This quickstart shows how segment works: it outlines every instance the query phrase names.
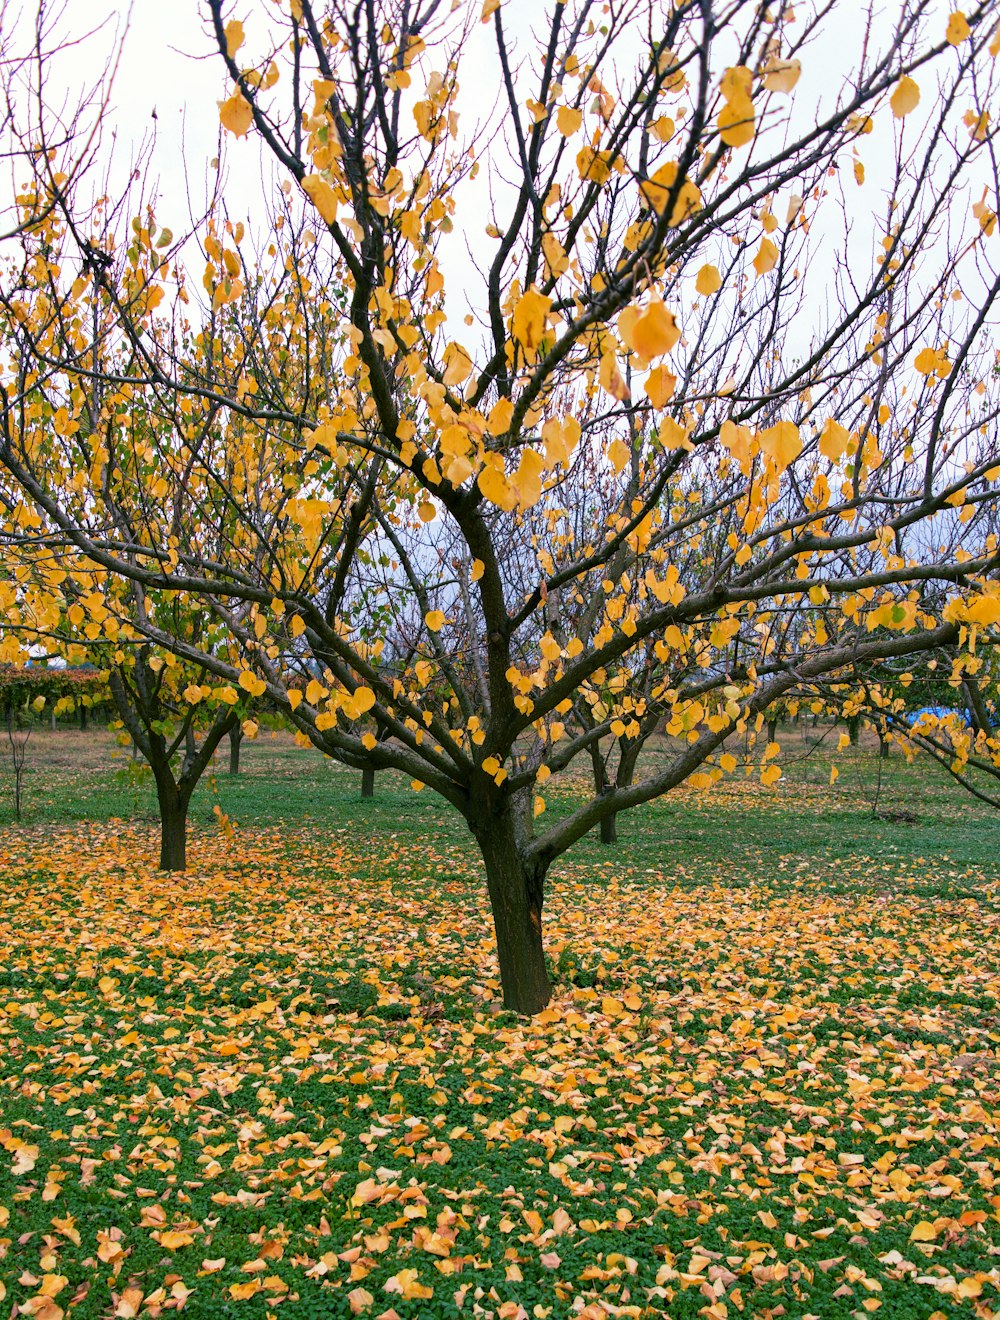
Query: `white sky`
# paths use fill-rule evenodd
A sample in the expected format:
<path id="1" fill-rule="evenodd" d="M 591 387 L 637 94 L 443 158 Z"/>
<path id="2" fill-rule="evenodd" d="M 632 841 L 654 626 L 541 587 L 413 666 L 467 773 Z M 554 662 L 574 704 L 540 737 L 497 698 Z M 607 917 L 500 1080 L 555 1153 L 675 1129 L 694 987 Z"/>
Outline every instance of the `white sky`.
<path id="1" fill-rule="evenodd" d="M 221 149 L 218 104 L 230 92 L 199 0 L 134 0 L 130 8 L 123 0 L 68 0 L 59 27 L 76 35 L 101 26 L 97 37 L 66 53 L 52 69 L 46 92 L 49 101 L 59 92 L 72 106 L 76 88 L 94 82 L 102 65 L 97 51 L 110 53 L 126 28 L 124 56 L 116 73 L 100 151 L 101 175 L 109 170 L 112 196 L 125 182 L 145 136 L 156 130 L 156 147 L 151 159 L 147 197 L 156 183 L 158 221 L 180 233 L 205 202 L 211 161 Z M 476 185 L 467 185 L 457 229 L 442 255 L 449 291 L 449 310 L 463 315 L 478 281 L 466 255 L 466 240 L 488 259 L 493 242 L 485 238 L 487 178 L 485 169 Z M 813 113 L 818 101 L 835 92 L 857 59 L 862 23 L 835 24 L 807 54 L 804 73 L 796 93 L 805 114 Z M 226 201 L 229 216 L 252 222 L 261 212 L 263 170 L 265 196 L 276 186 L 274 168 L 253 134 L 239 140 L 225 133 Z M 863 143 L 868 182 L 859 190 L 848 180 L 846 190 L 855 207 L 852 238 L 863 261 L 870 260 L 873 227 L 885 210 L 879 175 L 885 177 L 891 159 L 893 126 L 888 116 L 879 116 L 879 130 Z M 476 24 L 461 68 L 461 135 L 492 111 L 497 97 L 498 75 L 491 28 Z M 525 33 L 542 12 L 537 0 L 506 0 L 507 31 Z M 226 15 L 244 19 L 249 44 L 255 27 L 263 27 L 268 8 L 245 0 L 231 0 Z M 842 0 L 844 15 L 865 13 L 861 0 Z M 920 132 L 916 114 L 907 123 L 907 132 Z M 949 0 L 940 0 L 942 34 Z M 926 106 L 933 104 L 933 90 L 927 86 Z M 468 0 L 478 14 L 480 0 Z M 882 8 L 895 13 L 896 2 Z M 27 6 L 21 21 L 32 18 Z M 95 172 L 94 188 L 102 182 Z"/>

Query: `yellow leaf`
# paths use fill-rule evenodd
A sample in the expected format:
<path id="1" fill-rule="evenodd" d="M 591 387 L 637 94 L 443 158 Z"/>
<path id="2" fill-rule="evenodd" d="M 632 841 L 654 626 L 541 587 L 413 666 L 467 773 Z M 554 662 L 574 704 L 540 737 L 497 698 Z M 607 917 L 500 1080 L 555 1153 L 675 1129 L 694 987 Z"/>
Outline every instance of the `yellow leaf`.
<path id="1" fill-rule="evenodd" d="M 499 437 L 507 432 L 513 413 L 513 402 L 508 398 L 500 398 L 492 408 L 486 420 L 487 429 L 492 436 Z"/>
<path id="2" fill-rule="evenodd" d="M 169 1250 L 173 1250 L 190 1245 L 195 1241 L 194 1237 L 191 1233 L 184 1231 L 169 1230 L 160 1233 L 158 1239 L 160 1245 Z"/>
<path id="3" fill-rule="evenodd" d="M 890 104 L 895 117 L 902 118 L 916 108 L 920 98 L 920 92 L 917 83 L 908 76 L 903 76 L 894 90 L 890 98 Z"/>
<path id="4" fill-rule="evenodd" d="M 986 141 L 989 135 L 990 115 L 988 111 L 977 112 L 973 110 L 968 110 L 963 117 L 963 121 L 969 129 L 970 136 L 976 141 L 981 142 Z"/>
<path id="5" fill-rule="evenodd" d="M 670 372 L 666 366 L 661 365 L 650 371 L 644 385 L 644 390 L 650 402 L 654 408 L 662 408 L 672 396 L 676 388 L 677 380 L 676 376 Z"/>
<path id="6" fill-rule="evenodd" d="M 224 29 L 226 45 L 226 53 L 232 59 L 244 42 L 244 30 L 241 22 L 235 19 L 227 22 Z"/>
<path id="7" fill-rule="evenodd" d="M 477 558 L 473 560 L 470 577 L 473 582 L 479 581 L 482 577 L 485 571 L 485 565 L 483 561 Z"/>
<path id="8" fill-rule="evenodd" d="M 502 469 L 492 466 L 486 466 L 480 473 L 477 479 L 477 483 L 484 497 L 497 506 L 508 511 L 512 509 L 518 500 L 511 488 Z"/>
<path id="9" fill-rule="evenodd" d="M 727 68 L 720 81 L 720 91 L 726 101 L 749 99 L 752 89 L 752 72 L 748 66 L 742 65 Z"/>
<path id="10" fill-rule="evenodd" d="M 987 626 L 1000 624 L 1000 597 L 987 595 L 979 595 L 968 606 L 966 616 L 969 622 Z"/>
<path id="11" fill-rule="evenodd" d="M 582 113 L 579 109 L 564 105 L 559 107 L 556 117 L 556 124 L 559 132 L 566 138 L 578 130 L 582 122 Z"/>
<path id="12" fill-rule="evenodd" d="M 337 218 L 338 202 L 336 194 L 333 188 L 317 174 L 312 174 L 305 177 L 302 181 L 302 186 L 324 221 L 328 224 L 334 224 Z"/>
<path id="13" fill-rule="evenodd" d="M 488 22 L 493 13 L 497 11 L 500 6 L 500 0 L 484 0 L 481 13 L 481 22 L 484 23 Z"/>
<path id="14" fill-rule="evenodd" d="M 551 306 L 551 300 L 532 286 L 520 298 L 514 310 L 512 321 L 512 333 L 514 338 L 533 359 L 545 333 L 547 315 Z"/>
<path id="15" fill-rule="evenodd" d="M 606 182 L 610 176 L 611 170 L 608 161 L 608 153 L 600 152 L 588 145 L 581 149 L 576 158 L 576 163 L 581 179 L 600 185 Z"/>
<path id="16" fill-rule="evenodd" d="M 262 695 L 266 689 L 266 684 L 257 676 L 250 671 L 244 669 L 239 676 L 238 682 L 240 687 L 251 695 L 256 696 Z"/>
<path id="17" fill-rule="evenodd" d="M 443 375 L 443 383 L 449 387 L 460 384 L 466 380 L 473 370 L 473 364 L 469 355 L 465 348 L 456 342 L 451 342 L 445 348 L 443 357 L 445 368 Z"/>
<path id="18" fill-rule="evenodd" d="M 910 1235 L 910 1241 L 921 1242 L 927 1242 L 934 1241 L 937 1236 L 937 1231 L 932 1223 L 925 1221 L 920 1221 L 913 1228 Z"/>
<path id="19" fill-rule="evenodd" d="M 383 1286 L 384 1291 L 400 1295 L 404 1300 L 427 1299 L 433 1296 L 434 1289 L 419 1282 L 418 1270 L 410 1268 L 400 1270 L 396 1275 L 389 1278 Z"/>
<path id="20" fill-rule="evenodd" d="M 797 83 L 801 74 L 801 64 L 798 59 L 784 60 L 772 57 L 765 68 L 764 75 L 764 85 L 767 91 L 782 93 L 789 93 Z"/>
<path id="21" fill-rule="evenodd" d="M 722 107 L 718 116 L 718 128 L 721 140 L 728 146 L 738 148 L 748 144 L 753 140 L 755 119 L 753 104 L 749 97 L 732 99 Z"/>
<path id="22" fill-rule="evenodd" d="M 718 270 L 714 265 L 706 264 L 698 272 L 695 285 L 696 291 L 703 296 L 709 296 L 718 290 L 722 285 L 722 279 Z"/>
<path id="23" fill-rule="evenodd" d="M 626 340 L 629 347 L 641 357 L 647 360 L 664 355 L 676 344 L 680 334 L 674 313 L 667 309 L 662 300 L 654 300 L 628 327 L 630 332 Z"/>
<path id="24" fill-rule="evenodd" d="M 529 446 L 522 450 L 517 471 L 513 475 L 510 484 L 519 505 L 523 508 L 529 508 L 540 499 L 542 491 L 542 477 L 544 470 L 544 461 L 541 455 Z"/>
<path id="25" fill-rule="evenodd" d="M 759 277 L 768 272 L 775 266 L 778 256 L 778 250 L 775 244 L 768 238 L 762 238 L 759 250 L 753 261 L 754 267 Z"/>
<path id="26" fill-rule="evenodd" d="M 759 438 L 761 450 L 774 461 L 779 472 L 784 471 L 798 456 L 802 450 L 802 443 L 797 426 L 787 421 L 781 421 L 760 433 Z"/>
<path id="27" fill-rule="evenodd" d="M 658 214 L 662 214 L 674 189 L 677 193 L 669 222 L 671 226 L 678 226 L 700 208 L 702 199 L 700 191 L 690 180 L 684 179 L 677 187 L 677 162 L 667 161 L 650 178 L 639 186 L 644 201 Z"/>
<path id="28" fill-rule="evenodd" d="M 296 689 L 290 689 L 287 694 L 288 703 L 292 711 L 295 711 L 303 698 L 302 692 Z"/>
<path id="29" fill-rule="evenodd" d="M 360 713 L 364 713 L 371 709 L 376 703 L 376 696 L 372 689 L 366 686 L 362 686 L 355 689 L 353 696 L 353 702 L 355 707 Z"/>
<path id="30" fill-rule="evenodd" d="M 263 1288 L 259 1280 L 255 1278 L 243 1283 L 235 1283 L 230 1285 L 228 1290 L 231 1297 L 235 1300 L 245 1300 L 251 1298 Z"/>
<path id="31" fill-rule="evenodd" d="M 241 727 L 244 735 L 251 740 L 255 739 L 259 730 L 259 726 L 257 722 L 253 720 L 247 720 L 242 722 Z"/>
<path id="32" fill-rule="evenodd" d="M 607 456 L 616 474 L 621 473 L 631 460 L 631 450 L 620 438 L 616 438 L 609 446 L 607 450 Z"/>
<path id="33" fill-rule="evenodd" d="M 224 128 L 238 137 L 246 136 L 253 120 L 253 112 L 250 104 L 243 95 L 241 91 L 237 91 L 220 105 L 220 120 Z"/>
<path id="34" fill-rule="evenodd" d="M 957 46 L 969 38 L 971 30 L 964 14 L 960 11 L 955 11 L 950 15 L 946 29 L 945 39 L 949 45 Z"/>
<path id="35" fill-rule="evenodd" d="M 657 433 L 659 441 L 664 448 L 668 450 L 684 449 L 690 451 L 692 447 L 687 428 L 673 418 L 667 417 L 662 420 Z"/>
<path id="36" fill-rule="evenodd" d="M 851 439 L 851 433 L 833 418 L 828 418 L 818 444 L 819 451 L 822 455 L 836 462 L 846 453 Z"/>
<path id="37" fill-rule="evenodd" d="M 923 375 L 942 374 L 942 367 L 948 365 L 946 356 L 943 349 L 937 349 L 927 346 L 918 353 L 914 361 L 914 367 L 917 372 Z M 943 375 L 948 375 L 946 370 Z"/>
<path id="38" fill-rule="evenodd" d="M 425 623 L 429 630 L 433 632 L 438 632 L 443 626 L 445 622 L 445 616 L 443 612 L 439 610 L 431 610 L 425 616 Z"/>

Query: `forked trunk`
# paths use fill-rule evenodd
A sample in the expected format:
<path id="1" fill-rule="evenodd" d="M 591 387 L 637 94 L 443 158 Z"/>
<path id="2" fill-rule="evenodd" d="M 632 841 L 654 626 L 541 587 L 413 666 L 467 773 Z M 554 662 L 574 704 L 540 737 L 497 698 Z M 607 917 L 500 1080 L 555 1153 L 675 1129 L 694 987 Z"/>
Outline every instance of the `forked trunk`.
<path id="1" fill-rule="evenodd" d="M 161 781 L 156 784 L 161 828 L 161 837 L 159 869 L 171 871 L 182 871 L 186 869 L 186 835 L 188 800 L 173 784 Z"/>
<path id="2" fill-rule="evenodd" d="M 493 818 L 477 835 L 485 864 L 488 888 L 495 929 L 504 1007 L 521 1014 L 534 1014 L 544 1009 L 552 994 L 543 948 L 542 934 L 543 872 L 526 863 L 517 846 L 512 814 Z"/>
<path id="3" fill-rule="evenodd" d="M 362 769 L 361 786 L 361 797 L 364 799 L 370 799 L 374 797 L 375 793 L 375 768 L 366 766 Z"/>

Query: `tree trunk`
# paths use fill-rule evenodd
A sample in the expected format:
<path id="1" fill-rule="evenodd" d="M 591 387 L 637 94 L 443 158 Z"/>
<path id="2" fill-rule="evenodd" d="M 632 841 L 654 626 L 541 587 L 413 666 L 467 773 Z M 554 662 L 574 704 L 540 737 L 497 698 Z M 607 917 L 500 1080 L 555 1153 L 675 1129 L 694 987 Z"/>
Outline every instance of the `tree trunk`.
<path id="1" fill-rule="evenodd" d="M 494 921 L 504 1007 L 521 1014 L 534 1014 L 544 1009 L 552 994 L 543 948 L 541 919 L 544 875 L 541 869 L 526 864 L 518 848 L 513 814 L 511 810 L 493 818 L 476 834 L 485 863 L 488 890 Z"/>
<path id="2" fill-rule="evenodd" d="M 970 676 L 965 679 L 963 686 L 966 698 L 968 712 L 974 731 L 989 734 L 992 730 L 992 721 L 990 712 L 982 696 L 977 680 Z"/>
<path id="3" fill-rule="evenodd" d="M 366 766 L 362 769 L 361 786 L 361 795 L 362 799 L 370 799 L 375 797 L 375 768 Z"/>
<path id="4" fill-rule="evenodd" d="M 160 870 L 181 871 L 186 870 L 186 835 L 188 799 L 178 791 L 174 784 L 160 780 L 156 783 L 161 829 L 161 840 L 159 866 Z"/>
<path id="5" fill-rule="evenodd" d="M 881 730 L 879 733 L 879 750 L 880 758 L 884 760 L 889 759 L 890 751 L 890 744 L 889 740 Z"/>
<path id="6" fill-rule="evenodd" d="M 86 731 L 88 726 L 88 709 L 82 702 L 79 708 L 79 721 L 81 731 Z"/>
<path id="7" fill-rule="evenodd" d="M 861 719 L 859 715 L 850 716 L 847 721 L 850 745 L 857 746 L 859 742 Z"/>
<path id="8" fill-rule="evenodd" d="M 229 731 L 230 756 L 229 763 L 229 773 L 234 776 L 240 774 L 240 756 L 243 733 L 241 725 L 237 722 Z"/>
<path id="9" fill-rule="evenodd" d="M 610 786 L 608 782 L 605 763 L 598 742 L 593 742 L 590 748 L 595 796 L 602 796 L 608 792 Z M 600 822 L 600 837 L 602 844 L 609 845 L 617 842 L 616 816 L 607 816 Z"/>
<path id="10" fill-rule="evenodd" d="M 767 721 L 767 729 L 768 741 L 772 743 L 776 740 L 778 726 L 778 722 L 776 718 L 769 718 Z"/>

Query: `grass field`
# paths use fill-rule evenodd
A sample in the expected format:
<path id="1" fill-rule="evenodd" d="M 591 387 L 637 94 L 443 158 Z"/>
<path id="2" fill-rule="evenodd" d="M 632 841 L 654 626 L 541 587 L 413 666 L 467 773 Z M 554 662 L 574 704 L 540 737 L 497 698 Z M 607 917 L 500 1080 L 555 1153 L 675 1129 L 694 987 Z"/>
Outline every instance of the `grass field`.
<path id="1" fill-rule="evenodd" d="M 731 779 L 706 796 L 682 791 L 623 819 L 617 849 L 587 839 L 550 877 L 546 936 L 557 984 L 551 1009 L 529 1022 L 501 1012 L 489 917 L 472 841 L 437 800 L 383 775 L 374 803 L 359 800 L 357 777 L 278 736 L 244 746 L 245 773 L 207 786 L 194 805 L 190 871 L 179 877 L 156 873 L 153 797 L 113 760 L 110 735 L 38 731 L 29 746 L 25 821 L 13 826 L 5 781 L 0 848 L 0 1277 L 12 1316 L 254 1316 L 685 1317 L 990 1316 L 1000 1313 L 1000 974 L 997 961 L 1000 818 L 897 751 L 881 769 L 878 807 L 915 813 L 915 824 L 873 816 L 878 767 L 870 747 L 836 754 L 796 733 L 786 739 L 785 778 L 774 790 Z M 569 809 L 581 788 L 569 779 L 547 794 L 550 812 Z M 217 828 L 215 804 L 237 823 L 232 839 Z"/>

